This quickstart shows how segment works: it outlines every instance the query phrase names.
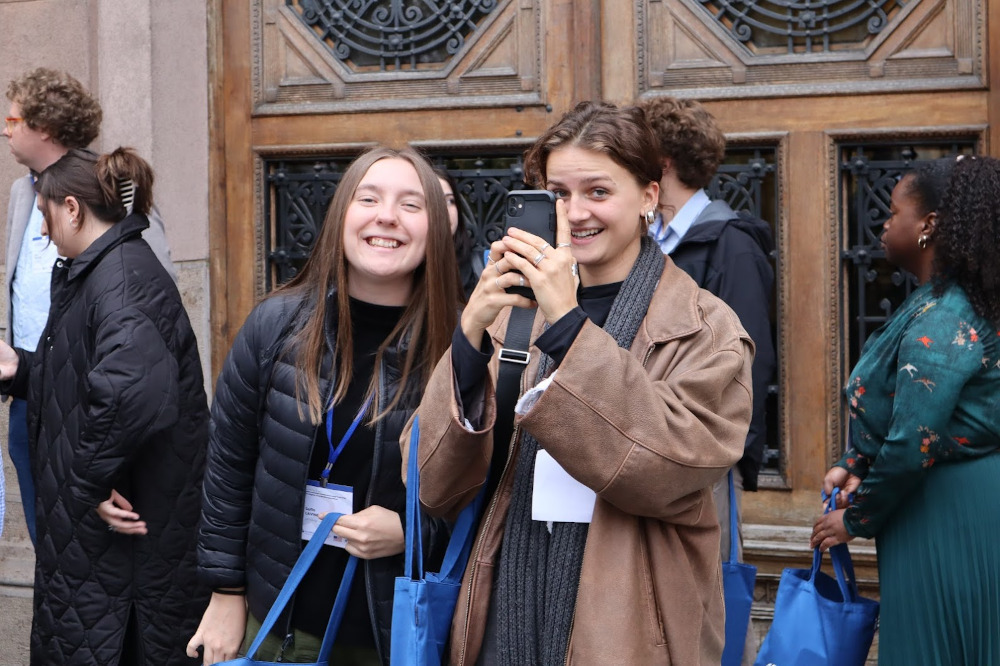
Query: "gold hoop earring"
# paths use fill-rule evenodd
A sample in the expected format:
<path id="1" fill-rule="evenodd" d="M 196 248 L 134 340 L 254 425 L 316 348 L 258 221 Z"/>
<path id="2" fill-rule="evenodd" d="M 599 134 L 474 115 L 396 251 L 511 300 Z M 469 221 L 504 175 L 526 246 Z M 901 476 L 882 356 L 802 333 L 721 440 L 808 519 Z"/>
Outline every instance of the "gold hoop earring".
<path id="1" fill-rule="evenodd" d="M 918 238 L 918 245 L 921 250 L 926 250 L 927 246 L 930 239 L 930 235 L 924 234 Z"/>

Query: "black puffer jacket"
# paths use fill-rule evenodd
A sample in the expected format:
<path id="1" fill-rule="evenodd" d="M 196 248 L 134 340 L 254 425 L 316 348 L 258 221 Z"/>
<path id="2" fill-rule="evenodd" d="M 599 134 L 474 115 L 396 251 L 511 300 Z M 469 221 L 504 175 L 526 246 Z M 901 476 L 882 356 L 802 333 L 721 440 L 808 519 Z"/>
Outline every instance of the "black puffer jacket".
<path id="1" fill-rule="evenodd" d="M 738 465 L 742 475 L 745 490 L 757 490 L 759 471 L 763 463 L 767 436 L 766 404 L 768 386 L 776 372 L 776 359 L 770 320 L 771 293 L 774 280 L 774 273 L 768 258 L 774 247 L 771 231 L 767 223 L 744 212 L 735 213 L 725 201 L 718 200 L 710 203 L 698 217 L 670 256 L 674 263 L 692 277 L 698 285 L 720 298 L 735 312 L 756 346 L 752 374 L 753 394 L 753 414 L 743 457 Z"/>
<path id="2" fill-rule="evenodd" d="M 306 403 L 300 405 L 295 393 L 295 353 L 283 349 L 290 335 L 304 324 L 310 306 L 302 298 L 286 293 L 267 298 L 253 310 L 238 333 L 218 379 L 212 411 L 209 457 L 204 486 L 203 518 L 199 543 L 199 562 L 202 580 L 213 588 L 246 586 L 249 609 L 259 620 L 265 617 L 302 550 L 301 531 L 304 495 L 312 449 L 318 427 L 308 421 Z M 364 506 L 378 505 L 405 515 L 405 488 L 401 479 L 402 464 L 399 438 L 405 424 L 420 400 L 419 381 L 413 376 L 396 408 L 377 423 L 371 481 Z M 403 555 L 363 561 L 365 584 L 373 614 L 373 634 L 382 662 L 388 664 L 394 578 L 403 574 Z M 399 389 L 401 348 L 387 348 L 379 374 L 379 412 Z M 334 341 L 329 331 L 335 331 L 336 297 L 328 295 L 327 349 L 321 370 L 320 393 L 328 405 L 333 389 L 331 378 Z M 441 521 L 428 520 L 423 527 L 429 562 L 439 561 L 447 526 Z M 275 626 L 283 633 L 288 625 L 287 613 Z"/>
<path id="3" fill-rule="evenodd" d="M 196 340 L 175 285 L 139 233 L 149 225 L 144 216 L 132 215 L 111 228 L 74 260 L 59 260 L 53 268 L 51 310 L 36 353 L 19 351 L 18 374 L 5 389 L 28 400 L 28 424 L 36 489 L 37 531 L 34 617 L 31 640 L 31 664 L 119 664 L 130 612 L 141 632 L 145 664 L 192 664 L 183 652 L 207 604 L 209 590 L 197 583 L 196 538 L 208 427 L 208 409 Z M 129 536 L 110 532 L 94 509 L 116 488 L 147 524 L 147 536 Z"/>

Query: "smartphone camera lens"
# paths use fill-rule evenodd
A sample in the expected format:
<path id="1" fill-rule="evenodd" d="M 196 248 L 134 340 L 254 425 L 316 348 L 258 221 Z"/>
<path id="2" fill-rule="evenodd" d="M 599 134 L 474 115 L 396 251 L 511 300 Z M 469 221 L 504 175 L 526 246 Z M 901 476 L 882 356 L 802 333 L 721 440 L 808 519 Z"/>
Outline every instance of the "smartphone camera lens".
<path id="1" fill-rule="evenodd" d="M 523 197 L 513 196 L 507 199 L 507 216 L 514 217 L 521 215 L 523 208 Z"/>

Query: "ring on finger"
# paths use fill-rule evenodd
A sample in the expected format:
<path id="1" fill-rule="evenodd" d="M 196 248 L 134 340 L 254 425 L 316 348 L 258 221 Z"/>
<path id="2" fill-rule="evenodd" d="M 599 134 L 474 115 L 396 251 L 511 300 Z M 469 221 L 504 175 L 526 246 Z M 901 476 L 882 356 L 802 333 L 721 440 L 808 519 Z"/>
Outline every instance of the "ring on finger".
<path id="1" fill-rule="evenodd" d="M 488 264 L 492 265 L 496 263 L 496 262 L 489 253 L 488 255 L 487 253 L 487 260 Z"/>
<path id="2" fill-rule="evenodd" d="M 524 287 L 525 285 L 525 281 L 523 275 L 521 276 L 519 276 L 519 285 L 520 287 Z"/>
<path id="3" fill-rule="evenodd" d="M 564 248 L 571 247 L 572 243 L 558 243 L 555 247 L 557 248 L 555 249 L 560 249 Z"/>
<path id="4" fill-rule="evenodd" d="M 503 290 L 504 289 L 499 283 L 499 277 L 498 277 L 496 278 L 495 279 L 495 283 L 497 287 L 499 290 Z"/>
<path id="5" fill-rule="evenodd" d="M 575 262 L 570 266 L 571 273 L 574 277 L 578 277 L 579 275 L 579 271 L 578 264 L 579 263 Z"/>
<path id="6" fill-rule="evenodd" d="M 117 531 L 116 530 L 115 526 L 111 525 L 108 525 L 108 531 L 113 532 Z"/>
<path id="7" fill-rule="evenodd" d="M 533 265 L 536 267 L 539 265 L 542 260 L 546 258 L 546 256 L 543 252 L 539 252 L 539 253 L 535 258 L 533 261 Z"/>
<path id="8" fill-rule="evenodd" d="M 498 263 L 494 262 L 496 263 L 493 264 L 495 269 L 498 274 L 499 275 L 501 276 L 505 273 L 499 269 Z"/>
<path id="9" fill-rule="evenodd" d="M 545 251 L 546 249 L 551 247 L 551 246 L 547 241 L 543 243 L 543 244 L 538 250 L 540 253 Z"/>

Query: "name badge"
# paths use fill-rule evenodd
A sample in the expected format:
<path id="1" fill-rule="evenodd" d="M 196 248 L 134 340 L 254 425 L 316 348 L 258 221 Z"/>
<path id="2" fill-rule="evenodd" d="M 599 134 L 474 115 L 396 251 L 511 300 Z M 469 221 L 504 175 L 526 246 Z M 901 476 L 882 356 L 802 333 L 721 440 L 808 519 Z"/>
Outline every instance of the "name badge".
<path id="1" fill-rule="evenodd" d="M 302 528 L 302 540 L 309 540 L 315 532 L 321 521 L 319 515 L 333 512 L 347 515 L 353 513 L 353 487 L 332 484 L 322 487 L 317 483 L 310 481 L 306 487 Z M 347 540 L 337 536 L 332 531 L 323 544 L 342 548 L 346 547 Z"/>
<path id="2" fill-rule="evenodd" d="M 595 492 L 569 475 L 561 465 L 545 450 L 539 450 L 536 455 L 533 483 L 532 504 L 532 519 L 536 521 L 578 523 L 591 523 L 596 497 Z"/>

